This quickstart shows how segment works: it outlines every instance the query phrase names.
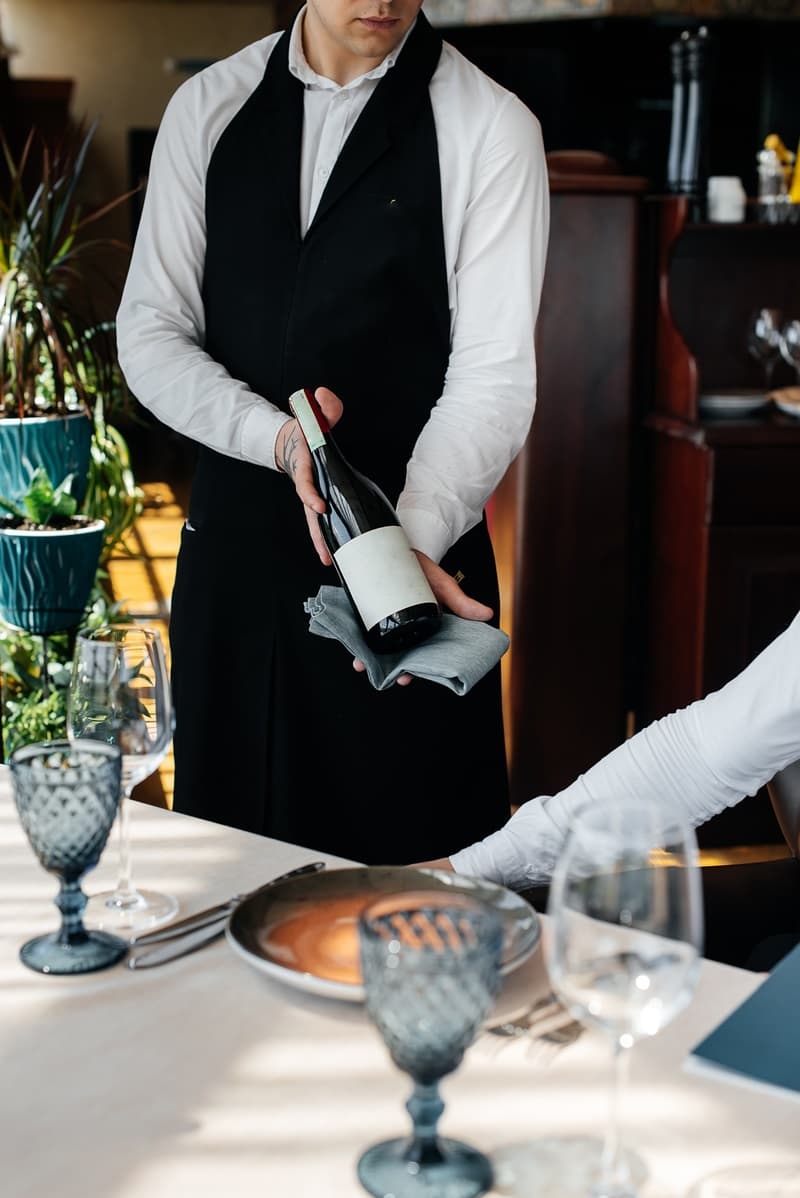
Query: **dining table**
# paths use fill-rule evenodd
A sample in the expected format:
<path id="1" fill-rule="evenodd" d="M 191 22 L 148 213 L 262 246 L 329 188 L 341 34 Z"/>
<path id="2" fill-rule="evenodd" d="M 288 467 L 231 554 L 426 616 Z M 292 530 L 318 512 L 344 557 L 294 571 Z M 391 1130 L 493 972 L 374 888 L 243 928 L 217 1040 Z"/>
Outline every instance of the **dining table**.
<path id="1" fill-rule="evenodd" d="M 364 1194 L 356 1174 L 357 1157 L 375 1141 L 408 1133 L 409 1078 L 394 1066 L 362 1003 L 310 993 L 257 970 L 222 938 L 191 955 L 154 968 L 133 972 L 123 963 L 104 971 L 66 977 L 40 975 L 24 966 L 17 955 L 25 939 L 58 927 L 57 880 L 42 869 L 25 838 L 15 808 L 7 766 L 0 768 L 0 1191 L 7 1198 L 351 1198 Z M 697 1043 L 761 984 L 765 976 L 704 960 L 693 1000 L 660 1034 L 636 1044 L 622 1104 L 623 1135 L 647 1166 L 641 1198 L 703 1198 L 707 1179 L 722 1175 L 746 1180 L 726 1192 L 751 1198 L 800 1193 L 799 1106 L 789 1094 L 764 1092 L 685 1070 L 686 1057 Z M 495 1195 L 526 1195 L 525 1147 L 542 1137 L 596 1137 L 606 1125 L 611 1076 L 611 1048 L 601 1033 L 588 1031 L 558 1052 L 537 1055 L 529 1038 L 479 1035 L 456 1072 L 444 1080 L 442 1131 L 488 1153 L 495 1167 Z M 354 864 L 305 847 L 251 834 L 133 801 L 131 811 L 134 880 L 178 896 L 182 916 L 257 886 L 287 870 L 320 858 L 332 869 Z M 506 977 L 495 1011 L 511 1012 L 548 989 L 541 948 Z M 113 834 L 97 868 L 83 879 L 88 895 L 115 883 L 117 855 Z"/>

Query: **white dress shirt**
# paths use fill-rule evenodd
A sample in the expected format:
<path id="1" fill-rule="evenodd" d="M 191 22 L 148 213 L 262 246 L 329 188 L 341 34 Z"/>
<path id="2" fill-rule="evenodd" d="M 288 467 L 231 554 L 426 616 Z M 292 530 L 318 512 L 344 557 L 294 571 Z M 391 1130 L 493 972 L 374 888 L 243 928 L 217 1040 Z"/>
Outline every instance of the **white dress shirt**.
<path id="1" fill-rule="evenodd" d="M 456 872 L 481 877 L 518 889 L 548 881 L 576 810 L 588 803 L 608 798 L 661 799 L 684 809 L 694 827 L 749 795 L 753 795 L 781 769 L 800 758 L 800 615 L 743 671 L 720 690 L 647 726 L 555 796 L 539 797 L 524 803 L 501 830 L 449 858 Z"/>
<path id="2" fill-rule="evenodd" d="M 485 504 L 525 441 L 535 405 L 534 330 L 545 263 L 548 229 L 548 183 L 539 123 L 519 99 L 492 81 L 446 43 L 430 85 L 441 174 L 445 252 L 451 324 L 451 350 L 444 389 L 415 445 L 397 508 L 411 543 L 437 561 L 462 534 L 479 522 Z M 289 397 L 259 396 L 205 353 L 201 289 L 205 251 L 205 175 L 218 138 L 262 79 L 267 61 L 281 34 L 273 34 L 186 80 L 169 102 L 156 141 L 140 226 L 117 320 L 119 359 L 131 391 L 159 420 L 218 452 L 275 469 L 274 442 L 288 415 L 275 404 Z M 292 32 L 290 68 L 305 84 L 300 200 L 301 226 L 307 229 L 330 170 L 368 97 L 401 51 L 401 47 L 370 72 L 343 87 L 315 75 L 302 55 L 300 12 Z M 392 345 L 391 329 L 387 330 L 387 370 L 393 354 L 413 353 L 413 346 Z"/>

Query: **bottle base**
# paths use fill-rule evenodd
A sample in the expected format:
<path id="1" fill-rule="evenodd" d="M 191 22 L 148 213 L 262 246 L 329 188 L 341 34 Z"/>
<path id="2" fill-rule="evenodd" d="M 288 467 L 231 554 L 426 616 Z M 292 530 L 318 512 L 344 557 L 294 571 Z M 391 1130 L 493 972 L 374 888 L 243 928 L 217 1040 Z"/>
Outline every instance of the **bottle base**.
<path id="1" fill-rule="evenodd" d="M 440 629 L 442 619 L 438 616 L 428 618 L 412 620 L 391 624 L 388 619 L 382 625 L 368 631 L 366 638 L 369 648 L 378 655 L 384 655 L 402 653 L 428 639 Z"/>

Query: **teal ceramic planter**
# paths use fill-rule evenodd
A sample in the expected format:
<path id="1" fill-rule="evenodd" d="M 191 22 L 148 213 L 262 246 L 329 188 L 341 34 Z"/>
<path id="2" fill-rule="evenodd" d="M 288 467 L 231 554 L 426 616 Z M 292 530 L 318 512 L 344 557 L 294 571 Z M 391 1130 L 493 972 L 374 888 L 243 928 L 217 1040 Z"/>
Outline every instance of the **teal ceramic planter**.
<path id="1" fill-rule="evenodd" d="M 78 626 L 83 616 L 95 577 L 104 538 L 105 524 L 102 520 L 86 520 L 81 527 L 72 529 L 26 531 L 0 526 L 0 619 L 13 626 L 35 634 L 46 635 Z"/>
<path id="2" fill-rule="evenodd" d="M 29 417 L 22 419 L 5 417 L 0 420 L 0 494 L 17 503 L 26 492 L 31 476 L 38 467 L 44 467 L 54 485 L 58 485 L 67 474 L 74 473 L 72 493 L 80 506 L 85 495 L 87 484 L 93 426 L 87 415 L 80 412 L 62 416 Z"/>

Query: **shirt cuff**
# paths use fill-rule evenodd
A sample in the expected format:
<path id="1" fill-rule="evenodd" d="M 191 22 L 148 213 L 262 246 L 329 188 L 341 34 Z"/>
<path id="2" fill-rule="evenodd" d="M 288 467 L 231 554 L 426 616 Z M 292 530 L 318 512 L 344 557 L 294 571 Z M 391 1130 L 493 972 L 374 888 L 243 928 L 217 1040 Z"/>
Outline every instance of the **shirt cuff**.
<path id="1" fill-rule="evenodd" d="M 450 856 L 451 865 L 457 873 L 480 878 L 503 886 L 523 888 L 528 884 L 528 871 L 526 858 L 520 852 L 505 827 L 481 841 Z"/>
<path id="2" fill-rule="evenodd" d="M 400 502 L 397 509 L 398 517 L 412 547 L 425 554 L 438 564 L 452 544 L 452 534 L 450 528 L 436 516 L 418 508 L 404 508 Z"/>
<path id="3" fill-rule="evenodd" d="M 277 469 L 275 454 L 275 442 L 279 431 L 292 416 L 271 406 L 264 401 L 256 401 L 249 410 L 242 425 L 240 450 L 242 458 L 246 461 L 273 469 Z"/>

